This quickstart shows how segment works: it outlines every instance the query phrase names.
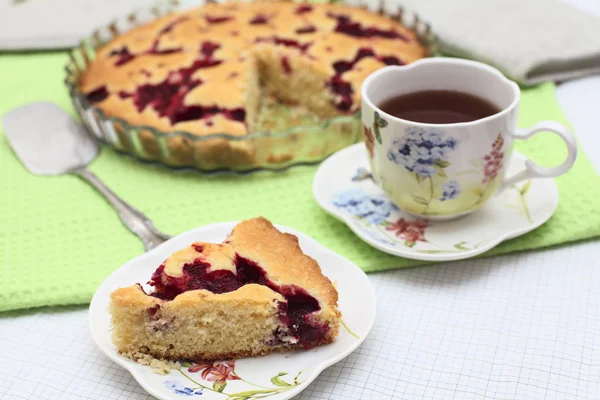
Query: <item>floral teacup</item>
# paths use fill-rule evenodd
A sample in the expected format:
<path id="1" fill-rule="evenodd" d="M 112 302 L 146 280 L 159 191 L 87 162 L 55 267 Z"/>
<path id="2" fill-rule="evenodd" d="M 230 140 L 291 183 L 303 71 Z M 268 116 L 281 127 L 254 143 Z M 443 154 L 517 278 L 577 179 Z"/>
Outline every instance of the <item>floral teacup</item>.
<path id="1" fill-rule="evenodd" d="M 565 126 L 553 121 L 545 121 L 525 130 L 517 129 L 517 119 L 520 96 L 518 85 L 504 77 L 499 71 L 483 63 L 459 59 L 443 58 L 430 58 L 417 61 L 407 66 L 387 66 L 373 73 L 364 82 L 362 88 L 362 117 L 364 136 L 374 181 L 383 189 L 391 201 L 406 212 L 429 219 L 448 219 L 470 213 L 480 208 L 491 196 L 520 181 L 533 178 L 555 177 L 566 173 L 576 161 L 577 149 L 575 137 Z M 382 111 L 377 105 L 395 96 L 425 90 L 450 90 L 471 94 L 487 100 L 501 109 L 498 113 L 472 122 L 448 124 L 433 124 L 413 122 L 395 117 Z M 568 157 L 561 165 L 554 167 L 543 167 L 527 160 L 525 170 L 512 177 L 505 177 L 506 168 L 512 153 L 514 139 L 523 140 L 543 131 L 550 131 L 560 136 L 568 147 Z"/>

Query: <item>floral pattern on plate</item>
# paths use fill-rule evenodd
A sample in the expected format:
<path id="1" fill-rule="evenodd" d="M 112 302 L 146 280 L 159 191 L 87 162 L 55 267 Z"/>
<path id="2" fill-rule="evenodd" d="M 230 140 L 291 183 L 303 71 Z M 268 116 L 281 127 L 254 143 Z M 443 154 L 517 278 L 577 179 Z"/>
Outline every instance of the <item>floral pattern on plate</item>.
<path id="1" fill-rule="evenodd" d="M 377 230 L 378 234 L 369 235 L 372 239 L 391 246 L 402 246 L 412 248 L 419 242 L 425 243 L 437 248 L 434 249 L 424 249 L 418 248 L 414 251 L 427 253 L 464 251 L 471 250 L 466 241 L 457 242 L 450 248 L 445 249 L 441 246 L 435 244 L 426 238 L 426 230 L 432 223 L 428 221 L 408 216 L 401 216 L 390 219 L 393 212 L 395 216 L 403 214 L 399 208 L 389 201 L 385 195 L 369 195 L 363 188 L 352 188 L 335 193 L 332 202 L 334 206 L 356 219 L 363 226 L 365 231 Z"/>
<path id="2" fill-rule="evenodd" d="M 174 369 L 186 379 L 188 383 L 183 383 L 178 380 L 167 380 L 163 381 L 164 386 L 175 394 L 185 396 L 200 396 L 206 391 L 227 396 L 226 400 L 247 400 L 264 398 L 283 393 L 295 388 L 303 382 L 299 378 L 303 371 L 298 372 L 290 383 L 283 378 L 289 372 L 280 372 L 271 378 L 270 382 L 275 387 L 268 387 L 256 384 L 242 378 L 235 370 L 235 360 L 228 360 L 203 363 L 184 361 L 180 362 L 180 367 Z M 252 386 L 251 390 L 238 391 L 233 393 L 226 393 L 227 381 L 242 381 L 246 384 Z M 346 323 L 341 318 L 340 321 L 343 329 L 356 339 L 361 339 L 358 335 L 351 331 Z M 337 290 L 337 281 L 334 281 L 334 285 Z"/>
<path id="3" fill-rule="evenodd" d="M 183 383 L 177 380 L 164 380 L 164 386 L 175 394 L 185 396 L 200 396 L 206 391 L 210 391 L 214 393 L 223 395 L 223 399 L 234 400 L 246 400 L 264 398 L 285 392 L 296 387 L 302 383 L 299 379 L 302 371 L 298 372 L 290 384 L 283 377 L 289 374 L 286 372 L 280 372 L 269 379 L 274 387 L 267 387 L 256 384 L 243 379 L 235 372 L 235 360 L 229 360 L 227 361 L 218 361 L 211 363 L 204 363 L 182 362 L 181 367 L 176 370 L 187 380 L 187 383 Z M 251 390 L 239 391 L 231 393 L 226 392 L 227 385 L 227 381 L 234 381 L 240 380 L 253 387 Z M 196 376 L 199 371 L 200 377 Z M 187 368 L 187 372 L 183 370 Z"/>
<path id="4" fill-rule="evenodd" d="M 449 221 L 433 221 L 420 219 L 404 212 L 391 202 L 384 192 L 375 182 L 370 172 L 364 144 L 360 143 L 336 153 L 323 163 L 317 171 L 313 184 L 313 193 L 318 203 L 328 212 L 346 223 L 362 240 L 375 247 L 391 254 L 408 258 L 436 261 L 452 260 L 471 257 L 485 252 L 504 240 L 521 235 L 534 229 L 551 217 L 558 204 L 558 191 L 553 179 L 533 180 L 520 183 L 493 197 L 479 210 L 462 218 Z M 485 163 L 485 173 L 480 182 L 484 185 L 497 180 L 498 172 L 505 160 L 502 152 L 503 136 L 499 135 L 491 151 L 481 161 Z M 460 188 L 451 180 L 445 183 L 440 200 L 451 199 L 460 194 Z M 515 151 L 509 166 L 509 176 L 524 169 L 524 157 Z M 448 148 L 459 144 L 453 142 Z M 482 199 L 489 194 L 482 193 Z"/>

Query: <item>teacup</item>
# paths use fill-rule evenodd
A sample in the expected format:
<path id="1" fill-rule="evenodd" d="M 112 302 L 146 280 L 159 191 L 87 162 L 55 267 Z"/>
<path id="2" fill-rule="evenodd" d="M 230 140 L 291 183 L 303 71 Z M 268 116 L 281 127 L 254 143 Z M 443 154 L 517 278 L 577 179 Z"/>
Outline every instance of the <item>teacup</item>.
<path id="1" fill-rule="evenodd" d="M 565 173 L 573 166 L 577 153 L 577 144 L 574 136 L 566 127 L 555 121 L 543 121 L 528 129 L 517 129 L 517 120 L 520 97 L 519 86 L 506 78 L 496 69 L 480 62 L 449 58 L 430 58 L 417 61 L 406 66 L 389 66 L 378 70 L 367 77 L 362 86 L 362 117 L 364 137 L 374 180 L 385 192 L 392 202 L 406 212 L 426 219 L 449 219 L 470 213 L 482 207 L 492 196 L 521 181 L 536 178 L 556 177 Z M 398 118 L 382 111 L 378 106 L 390 98 L 405 94 L 429 90 L 449 90 L 474 95 L 496 105 L 501 111 L 493 115 L 470 122 L 447 124 L 434 124 L 414 122 Z M 524 140 L 544 131 L 553 132 L 562 138 L 568 149 L 567 159 L 557 167 L 543 167 L 527 159 L 525 169 L 514 176 L 505 177 L 515 139 Z"/>

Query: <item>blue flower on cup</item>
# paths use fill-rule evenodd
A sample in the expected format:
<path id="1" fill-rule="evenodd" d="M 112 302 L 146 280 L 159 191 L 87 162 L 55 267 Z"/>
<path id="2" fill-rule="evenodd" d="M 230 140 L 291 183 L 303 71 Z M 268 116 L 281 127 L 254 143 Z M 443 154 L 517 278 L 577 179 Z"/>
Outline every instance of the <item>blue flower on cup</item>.
<path id="1" fill-rule="evenodd" d="M 393 210 L 399 209 L 385 197 L 381 195 L 377 196 L 370 195 L 362 189 L 349 189 L 335 194 L 332 203 L 337 207 L 358 218 L 362 219 L 369 224 L 379 225 L 388 217 Z"/>
<path id="2" fill-rule="evenodd" d="M 429 165 L 420 164 L 416 164 L 416 165 L 412 167 L 412 172 L 416 173 L 418 176 L 425 177 L 430 177 L 436 174 L 438 170 L 434 167 Z"/>
<path id="3" fill-rule="evenodd" d="M 442 188 L 443 186 L 443 191 L 442 196 L 440 199 L 440 201 L 450 200 L 454 199 L 460 194 L 461 190 L 460 185 L 458 181 L 452 180 L 453 181 L 448 181 L 443 183 Z"/>
<path id="4" fill-rule="evenodd" d="M 164 381 L 164 386 L 178 395 L 187 396 L 199 396 L 203 394 L 202 388 L 198 388 L 194 389 L 187 387 L 181 383 L 177 381 L 170 381 L 166 380 L 168 381 Z"/>
<path id="5" fill-rule="evenodd" d="M 419 184 L 427 179 L 427 184 L 420 192 L 410 193 L 413 200 L 424 207 L 422 213 L 427 214 L 431 202 L 437 199 L 444 201 L 455 198 L 460 192 L 460 187 L 457 181 L 450 181 L 444 184 L 443 188 L 439 188 L 439 180 L 448 179 L 445 170 L 450 164 L 450 157 L 453 151 L 457 149 L 460 143 L 458 139 L 448 136 L 442 131 L 437 129 L 416 127 L 407 127 L 403 136 L 394 140 L 387 153 L 387 158 L 394 163 L 403 167 L 413 175 Z M 444 193 L 439 197 L 440 189 Z M 434 181 L 434 177 L 438 177 L 438 181 Z"/>
<path id="6" fill-rule="evenodd" d="M 397 164 L 402 166 L 409 171 L 414 173 L 418 181 L 431 177 L 437 174 L 444 177 L 443 169 L 450 165 L 448 159 L 451 151 L 455 150 L 459 143 L 458 140 L 452 137 L 446 137 L 444 133 L 438 130 L 419 128 L 421 127 L 410 127 L 405 129 L 405 135 L 398 139 L 394 140 L 391 147 L 388 151 L 388 159 Z"/>

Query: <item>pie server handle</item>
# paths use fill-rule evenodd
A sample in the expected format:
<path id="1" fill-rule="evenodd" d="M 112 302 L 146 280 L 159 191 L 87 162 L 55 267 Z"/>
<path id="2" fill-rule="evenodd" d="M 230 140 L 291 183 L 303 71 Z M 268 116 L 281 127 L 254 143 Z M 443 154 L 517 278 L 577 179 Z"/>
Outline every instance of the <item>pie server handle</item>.
<path id="1" fill-rule="evenodd" d="M 117 212 L 122 222 L 129 230 L 137 235 L 142 241 L 146 251 L 151 250 L 172 237 L 160 232 L 146 216 L 138 210 L 131 206 L 119 197 L 112 191 L 92 172 L 84 167 L 71 171 L 75 174 L 92 185 L 99 193 L 101 193 Z"/>

